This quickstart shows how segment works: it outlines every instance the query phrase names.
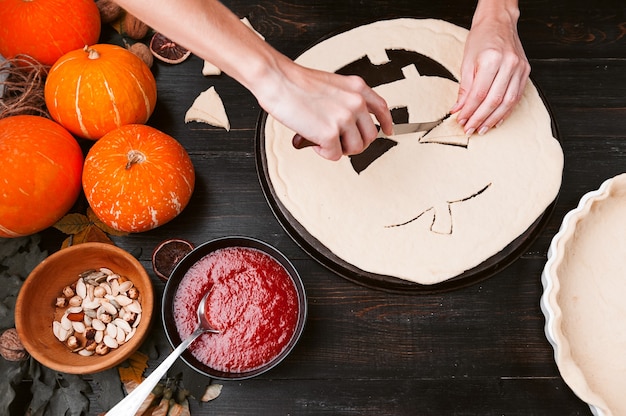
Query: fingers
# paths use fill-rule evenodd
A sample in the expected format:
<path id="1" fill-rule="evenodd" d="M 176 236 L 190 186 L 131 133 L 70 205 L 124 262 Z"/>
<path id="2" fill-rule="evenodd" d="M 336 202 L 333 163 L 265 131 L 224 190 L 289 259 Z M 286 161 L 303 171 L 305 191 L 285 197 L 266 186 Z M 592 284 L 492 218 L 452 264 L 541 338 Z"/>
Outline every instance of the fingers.
<path id="1" fill-rule="evenodd" d="M 376 118 L 381 129 L 386 135 L 393 135 L 393 120 L 387 102 L 371 88 L 366 85 L 367 90 L 363 94 L 366 101 L 366 105 L 368 112 L 373 114 Z M 377 130 L 372 139 L 372 140 L 377 136 Z M 371 132 L 371 131 L 368 127 L 368 131 Z"/>
<path id="2" fill-rule="evenodd" d="M 378 130 L 372 120 L 368 113 L 359 116 L 360 118 L 351 122 L 345 123 L 345 128 L 341 133 L 322 141 L 319 145 L 314 147 L 314 150 L 321 156 L 329 160 L 335 161 L 340 159 L 344 155 L 352 155 L 362 153 L 377 136 Z"/>
<path id="3" fill-rule="evenodd" d="M 474 71 L 464 73 L 459 89 L 459 99 L 451 111 L 458 112 L 457 117 L 458 122 L 462 125 L 467 135 L 475 133 L 484 134 L 491 128 L 502 122 L 511 112 L 522 96 L 530 71 L 530 67 L 526 61 L 521 61 L 519 57 L 512 55 L 504 57 L 492 51 L 491 56 L 482 56 Z"/>
<path id="4" fill-rule="evenodd" d="M 336 133 L 319 142 L 321 144 L 314 149 L 321 156 L 330 160 L 337 160 L 343 155 L 352 155 L 362 153 L 376 138 L 378 130 L 371 116 L 373 113 L 384 132 L 391 134 L 393 127 L 392 117 L 385 100 L 366 84 L 361 77 L 354 76 L 342 77 L 343 86 L 348 89 L 344 93 L 342 98 L 344 105 L 343 111 L 337 111 L 334 115 L 338 128 Z"/>

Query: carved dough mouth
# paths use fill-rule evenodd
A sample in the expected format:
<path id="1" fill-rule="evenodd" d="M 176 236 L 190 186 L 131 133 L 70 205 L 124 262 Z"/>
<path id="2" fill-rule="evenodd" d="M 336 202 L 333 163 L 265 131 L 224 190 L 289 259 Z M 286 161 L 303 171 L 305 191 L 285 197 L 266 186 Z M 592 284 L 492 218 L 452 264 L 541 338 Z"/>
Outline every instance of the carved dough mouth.
<path id="1" fill-rule="evenodd" d="M 452 235 L 453 228 L 452 205 L 464 202 L 477 197 L 486 191 L 493 183 L 489 183 L 479 190 L 466 197 L 460 199 L 449 201 L 434 205 L 422 211 L 416 216 L 406 221 L 385 226 L 385 228 L 403 227 L 417 220 L 427 213 L 431 212 L 432 220 L 430 227 L 430 231 L 434 233 L 448 235 Z"/>

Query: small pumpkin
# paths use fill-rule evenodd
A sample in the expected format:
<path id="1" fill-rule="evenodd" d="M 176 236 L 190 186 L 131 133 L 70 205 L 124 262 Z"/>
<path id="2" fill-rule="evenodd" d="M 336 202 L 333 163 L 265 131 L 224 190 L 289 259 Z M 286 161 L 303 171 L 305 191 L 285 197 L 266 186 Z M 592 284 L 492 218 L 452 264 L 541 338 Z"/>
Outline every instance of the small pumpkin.
<path id="1" fill-rule="evenodd" d="M 63 55 L 68 52 L 84 46 L 95 44 L 99 39 L 101 27 L 101 22 L 98 8 L 93 0 L 0 0 L 0 54 L 7 58 L 12 58 L 20 54 L 28 55 L 45 65 L 51 66 Z"/>
<path id="2" fill-rule="evenodd" d="M 84 190 L 88 203 L 98 218 L 108 226 L 123 232 L 141 232 L 151 230 L 175 218 L 187 205 L 193 192 L 195 181 L 195 173 L 190 157 L 181 144 L 172 137 L 150 126 L 138 124 L 123 126 L 105 135 L 91 147 L 85 160 L 82 181 Z"/>
<path id="3" fill-rule="evenodd" d="M 11 238 L 34 234 L 56 223 L 74 204 L 81 190 L 81 175 L 83 163 L 83 153 L 75 138 L 65 129 L 53 121 L 39 116 L 27 115 L 15 115 L 0 120 L 0 158 L 4 167 L 0 172 L 0 237 Z"/>
<path id="4" fill-rule="evenodd" d="M 76 135 L 87 139 L 96 140 L 111 131 L 123 125 L 146 123 L 155 108 L 157 93 L 155 79 L 147 65 L 138 57 L 126 49 L 116 45 L 104 44 L 98 44 L 72 51 L 61 57 L 49 71 L 44 90 L 45 102 L 52 118 Z"/>

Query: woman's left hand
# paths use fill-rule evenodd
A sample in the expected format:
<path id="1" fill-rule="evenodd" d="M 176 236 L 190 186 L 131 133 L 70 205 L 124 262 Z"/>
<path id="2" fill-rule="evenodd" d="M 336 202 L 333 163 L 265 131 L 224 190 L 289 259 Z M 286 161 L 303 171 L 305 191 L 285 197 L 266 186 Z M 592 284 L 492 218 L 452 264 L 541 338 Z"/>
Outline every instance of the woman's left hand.
<path id="1" fill-rule="evenodd" d="M 481 10 L 479 3 L 465 47 L 461 70 L 461 78 L 457 102 L 450 112 L 457 113 L 457 120 L 463 127 L 466 134 L 485 133 L 491 128 L 500 124 L 510 113 L 521 98 L 530 73 L 530 67 L 517 32 L 517 19 L 520 13 L 516 6 L 507 10 L 494 6 Z"/>

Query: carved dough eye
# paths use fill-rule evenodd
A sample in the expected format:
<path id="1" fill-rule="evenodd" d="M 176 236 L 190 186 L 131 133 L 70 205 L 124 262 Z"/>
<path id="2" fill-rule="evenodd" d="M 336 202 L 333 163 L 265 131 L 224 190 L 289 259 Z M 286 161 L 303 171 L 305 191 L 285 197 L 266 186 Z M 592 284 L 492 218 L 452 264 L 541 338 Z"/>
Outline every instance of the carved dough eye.
<path id="1" fill-rule="evenodd" d="M 458 82 L 456 78 L 442 65 L 431 58 L 414 51 L 385 49 L 386 62 L 379 64 L 372 63 L 369 57 L 365 56 L 340 68 L 337 73 L 345 75 L 360 75 L 370 87 L 375 87 L 406 79 L 406 67 L 414 67 L 419 76 L 434 76 Z M 399 143 L 391 138 L 380 138 L 374 141 L 363 153 L 349 157 L 353 168 L 357 174 L 365 170 L 376 160 L 382 156 L 389 150 Z M 392 108 L 393 123 L 404 123 L 409 122 L 409 115 L 406 107 Z M 441 137 L 441 140 L 428 141 L 432 143 L 458 145 L 458 139 L 447 140 Z"/>
<path id="2" fill-rule="evenodd" d="M 336 73 L 344 75 L 360 75 L 370 87 L 374 87 L 388 83 L 404 79 L 403 68 L 413 64 L 422 76 L 432 76 L 444 78 L 458 83 L 458 81 L 451 72 L 438 62 L 429 57 L 414 51 L 387 49 L 385 51 L 388 61 L 381 64 L 376 64 L 372 63 L 368 56 L 364 56 L 360 59 L 348 64 L 336 71 Z"/>

